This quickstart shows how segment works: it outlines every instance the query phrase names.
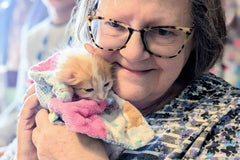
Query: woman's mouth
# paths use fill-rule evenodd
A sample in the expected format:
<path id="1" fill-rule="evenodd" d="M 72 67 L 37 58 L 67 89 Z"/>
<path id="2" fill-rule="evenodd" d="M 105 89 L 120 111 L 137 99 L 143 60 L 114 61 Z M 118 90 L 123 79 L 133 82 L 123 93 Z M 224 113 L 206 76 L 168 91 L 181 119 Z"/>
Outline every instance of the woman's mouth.
<path id="1" fill-rule="evenodd" d="M 148 73 L 154 70 L 152 69 L 134 69 L 127 67 L 120 65 L 122 64 L 116 63 L 113 65 L 115 66 L 117 70 L 121 69 L 131 74 L 139 75 L 143 75 Z"/>

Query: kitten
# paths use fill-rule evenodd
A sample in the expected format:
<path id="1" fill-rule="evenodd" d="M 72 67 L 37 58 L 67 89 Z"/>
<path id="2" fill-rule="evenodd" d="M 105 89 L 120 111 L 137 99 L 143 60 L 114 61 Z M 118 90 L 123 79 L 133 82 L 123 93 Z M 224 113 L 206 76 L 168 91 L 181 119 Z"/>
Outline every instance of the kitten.
<path id="1" fill-rule="evenodd" d="M 111 89 L 113 85 L 112 66 L 111 64 L 102 58 L 96 55 L 92 55 L 87 53 L 85 53 L 78 49 L 68 49 L 64 51 L 60 58 L 57 66 L 56 77 L 59 81 L 73 88 L 73 94 L 77 95 L 79 98 L 90 99 L 99 102 L 107 98 L 108 94 Z"/>
<path id="2" fill-rule="evenodd" d="M 90 99 L 99 102 L 107 98 L 109 92 L 112 88 L 114 79 L 113 80 L 112 72 L 113 68 L 112 65 L 102 58 L 95 55 L 79 53 L 79 50 L 75 50 L 69 51 L 68 50 L 64 52 L 62 57 L 61 57 L 57 67 L 56 78 L 61 82 L 73 88 L 73 92 L 80 98 Z M 107 154 L 110 159 L 115 159 L 119 156 L 123 149 L 123 147 L 112 144 L 104 143 Z"/>

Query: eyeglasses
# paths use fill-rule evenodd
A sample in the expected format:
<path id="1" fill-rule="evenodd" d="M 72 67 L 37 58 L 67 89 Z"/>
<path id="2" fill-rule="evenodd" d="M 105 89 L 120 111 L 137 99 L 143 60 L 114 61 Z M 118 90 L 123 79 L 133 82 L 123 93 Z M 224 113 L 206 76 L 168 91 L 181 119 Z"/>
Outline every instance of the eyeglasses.
<path id="1" fill-rule="evenodd" d="M 188 39 L 192 32 L 193 27 L 188 27 L 166 26 L 161 26 L 147 27 L 140 30 L 135 29 L 124 23 L 111 19 L 106 18 L 99 16 L 87 15 L 88 24 L 88 28 L 91 39 L 94 44 L 99 48 L 108 51 L 116 51 L 126 47 L 126 45 L 130 39 L 134 31 L 140 32 L 141 37 L 145 50 L 149 52 L 149 54 L 159 57 L 170 58 L 176 57 L 183 49 Z"/>

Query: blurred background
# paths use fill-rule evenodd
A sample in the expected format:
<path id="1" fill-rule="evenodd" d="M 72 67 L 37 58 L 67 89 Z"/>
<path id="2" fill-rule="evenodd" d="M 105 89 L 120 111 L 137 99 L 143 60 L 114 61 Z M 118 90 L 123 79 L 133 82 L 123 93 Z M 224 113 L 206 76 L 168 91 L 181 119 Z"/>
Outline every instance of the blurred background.
<path id="1" fill-rule="evenodd" d="M 47 10 L 45 6 L 43 5 L 41 0 L 0 0 L 0 112 L 4 110 L 10 103 L 14 101 L 15 97 L 16 88 L 18 72 L 18 68 L 20 63 L 21 43 L 22 39 L 28 30 L 48 16 Z M 37 14 L 35 8 L 37 8 Z"/>
<path id="2" fill-rule="evenodd" d="M 217 75 L 222 77 L 227 81 L 237 87 L 240 87 L 240 0 L 223 0 L 223 5 L 225 9 L 226 18 L 226 22 L 228 33 L 227 42 L 226 42 L 224 54 L 223 59 L 220 60 L 210 71 L 216 74 Z"/>
<path id="3" fill-rule="evenodd" d="M 76 4 L 76 0 L 0 0 L 0 157 L 9 143 L 16 137 L 16 127 L 19 111 L 23 103 L 23 98 L 26 91 L 30 84 L 27 74 L 28 71 L 31 66 L 45 59 L 54 53 L 60 48 L 70 44 L 71 40 L 71 36 L 67 32 L 67 28 L 73 8 Z"/>

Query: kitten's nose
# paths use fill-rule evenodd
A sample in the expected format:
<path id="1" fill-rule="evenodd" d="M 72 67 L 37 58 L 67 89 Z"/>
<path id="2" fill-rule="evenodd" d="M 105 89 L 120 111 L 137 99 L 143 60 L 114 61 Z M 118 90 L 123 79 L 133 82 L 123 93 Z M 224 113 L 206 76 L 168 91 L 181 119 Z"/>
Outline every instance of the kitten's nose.
<path id="1" fill-rule="evenodd" d="M 99 94 L 101 95 L 97 95 L 97 99 L 100 101 L 104 100 L 106 98 L 104 94 Z"/>

